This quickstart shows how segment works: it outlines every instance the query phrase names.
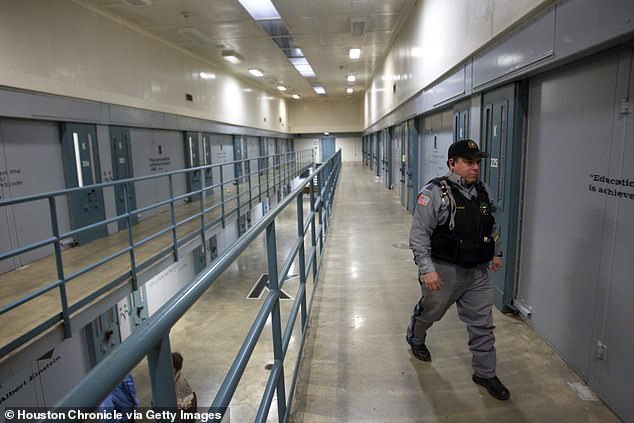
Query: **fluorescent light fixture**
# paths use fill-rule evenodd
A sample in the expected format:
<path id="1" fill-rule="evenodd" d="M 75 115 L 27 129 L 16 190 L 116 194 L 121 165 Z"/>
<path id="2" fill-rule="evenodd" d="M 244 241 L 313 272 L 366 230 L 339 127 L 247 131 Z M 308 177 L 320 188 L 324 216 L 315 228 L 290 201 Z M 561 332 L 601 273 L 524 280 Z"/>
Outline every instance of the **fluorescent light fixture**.
<path id="1" fill-rule="evenodd" d="M 314 91 L 318 94 L 323 95 L 327 94 L 326 93 L 326 91 L 324 87 L 322 86 L 313 86 Z"/>
<path id="2" fill-rule="evenodd" d="M 302 57 L 303 58 L 293 58 L 289 59 L 289 60 L 300 74 L 305 77 L 314 77 L 315 75 L 314 71 L 309 63 L 306 58 Z"/>
<path id="3" fill-rule="evenodd" d="M 349 87 L 346 89 L 347 94 L 352 94 L 353 92 L 353 88 Z"/>
<path id="4" fill-rule="evenodd" d="M 296 69 L 302 76 L 307 77 L 314 77 L 316 76 L 314 72 L 314 71 L 310 65 L 304 65 L 300 66 L 295 66 Z"/>
<path id="5" fill-rule="evenodd" d="M 361 49 L 359 48 L 350 48 L 349 51 L 349 55 L 350 59 L 359 59 L 361 54 Z"/>
<path id="6" fill-rule="evenodd" d="M 277 88 L 278 90 L 283 92 L 287 90 L 287 87 L 281 84 L 277 86 Z"/>
<path id="7" fill-rule="evenodd" d="M 324 134 L 322 135 L 328 136 L 331 134 L 327 131 L 322 133 Z"/>
<path id="8" fill-rule="evenodd" d="M 301 97 L 301 96 L 297 94 L 293 94 L 292 97 L 294 99 L 300 99 Z"/>
<path id="9" fill-rule="evenodd" d="M 352 74 L 351 74 L 347 76 L 347 81 L 350 82 L 355 82 L 356 80 L 356 76 Z"/>
<path id="10" fill-rule="evenodd" d="M 234 64 L 238 64 L 242 62 L 242 58 L 239 54 L 234 51 L 230 50 L 224 50 L 222 53 L 223 59 L 228 62 Z"/>
<path id="11" fill-rule="evenodd" d="M 258 69 L 249 69 L 249 73 L 256 77 L 263 77 L 264 75 L 262 71 Z"/>
<path id="12" fill-rule="evenodd" d="M 255 20 L 268 20 L 281 19 L 279 14 L 275 7 L 270 0 L 239 0 L 240 3 Z"/>
<path id="13" fill-rule="evenodd" d="M 253 92 L 253 89 L 249 88 L 243 88 L 243 92 L 247 92 L 248 93 Z"/>
<path id="14" fill-rule="evenodd" d="M 215 79 L 216 77 L 216 75 L 212 73 L 204 72 L 200 72 L 200 74 L 199 74 L 202 79 L 207 79 L 207 80 L 211 79 Z"/>
<path id="15" fill-rule="evenodd" d="M 299 66 L 295 66 L 296 70 L 304 77 L 314 77 L 316 76 L 314 72 L 314 71 L 310 65 L 297 65 Z"/>
<path id="16" fill-rule="evenodd" d="M 290 58 L 289 60 L 294 66 L 305 65 L 309 65 L 309 63 L 305 57 L 300 57 L 302 58 L 297 57 L 299 58 Z"/>

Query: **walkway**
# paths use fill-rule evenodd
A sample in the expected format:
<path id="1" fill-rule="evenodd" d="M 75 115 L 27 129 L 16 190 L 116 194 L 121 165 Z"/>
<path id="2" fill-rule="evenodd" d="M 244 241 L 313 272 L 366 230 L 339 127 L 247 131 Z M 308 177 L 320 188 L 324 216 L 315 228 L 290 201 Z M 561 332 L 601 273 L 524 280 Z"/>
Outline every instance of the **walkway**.
<path id="1" fill-rule="evenodd" d="M 412 255 L 407 246 L 411 216 L 400 204 L 396 193 L 386 190 L 367 167 L 347 164 L 343 168 L 317 292 L 291 422 L 311 422 L 503 422 L 619 422 L 618 418 L 600 401 L 584 401 L 570 385 L 583 383 L 528 326 L 515 316 L 502 314 L 495 308 L 494 315 L 499 376 L 512 392 L 511 400 L 504 402 L 493 399 L 485 390 L 471 381 L 471 356 L 467 346 L 467 333 L 454 308 L 430 330 L 427 343 L 434 359 L 430 364 L 413 359 L 404 338 L 411 310 L 420 295 Z"/>

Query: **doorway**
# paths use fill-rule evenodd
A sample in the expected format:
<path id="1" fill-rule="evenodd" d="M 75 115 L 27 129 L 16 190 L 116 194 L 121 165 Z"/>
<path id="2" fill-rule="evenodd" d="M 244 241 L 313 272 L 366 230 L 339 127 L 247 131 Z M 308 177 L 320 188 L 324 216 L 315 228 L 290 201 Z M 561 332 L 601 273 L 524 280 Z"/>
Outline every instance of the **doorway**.
<path id="1" fill-rule="evenodd" d="M 86 188 L 69 194 L 69 205 L 71 228 L 78 229 L 105 220 L 105 211 L 102 188 L 90 188 L 90 186 L 101 183 L 99 155 L 95 125 L 70 123 L 64 123 L 62 127 L 62 141 L 64 153 L 64 161 L 66 184 L 68 188 Z M 102 225 L 79 233 L 74 236 L 74 242 L 80 244 L 87 243 L 93 240 L 107 235 L 106 225 Z"/>

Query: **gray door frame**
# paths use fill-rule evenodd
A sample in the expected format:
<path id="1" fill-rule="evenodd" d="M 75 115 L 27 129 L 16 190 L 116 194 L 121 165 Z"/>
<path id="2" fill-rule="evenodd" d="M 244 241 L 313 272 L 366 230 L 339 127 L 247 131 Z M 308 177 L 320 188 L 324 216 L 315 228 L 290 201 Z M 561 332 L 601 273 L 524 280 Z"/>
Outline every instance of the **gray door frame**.
<path id="1" fill-rule="evenodd" d="M 130 129 L 125 127 L 119 127 L 113 126 L 109 128 L 113 176 L 114 180 L 126 179 L 134 177 L 132 155 L 130 141 Z M 132 211 L 136 209 L 136 200 L 135 187 L 133 183 L 125 184 L 125 192 L 127 192 L 127 200 L 124 192 L 124 188 L 123 184 L 116 185 L 114 192 L 117 215 L 121 216 L 127 214 L 128 210 Z M 127 220 L 122 219 L 117 221 L 118 229 L 123 231 L 127 226 Z M 132 225 L 138 223 L 138 216 L 134 213 L 131 217 Z"/>
<path id="2" fill-rule="evenodd" d="M 491 188 L 491 201 L 496 209 L 496 219 L 501 237 L 504 265 L 502 269 L 489 275 L 495 294 L 495 304 L 501 311 L 509 311 L 513 309 L 512 304 L 516 289 L 517 257 L 519 233 L 519 210 L 521 186 L 523 123 L 527 105 L 527 82 L 519 82 L 484 93 L 482 97 L 481 136 L 480 141 L 482 150 L 489 153 L 489 158 L 483 160 L 481 177 Z"/>
<path id="3" fill-rule="evenodd" d="M 201 165 L 200 158 L 200 152 L 198 140 L 198 132 L 185 131 L 184 134 L 184 139 L 185 161 L 186 168 L 194 168 Z M 186 185 L 188 193 L 202 189 L 201 188 L 201 172 L 197 171 L 191 171 L 186 173 Z M 192 197 L 188 197 L 188 201 L 192 201 Z"/>
<path id="4" fill-rule="evenodd" d="M 72 123 L 62 123 L 62 138 L 66 183 L 68 188 L 81 187 L 87 187 L 101 182 L 101 174 L 99 158 L 99 151 L 95 125 Z M 87 189 L 72 193 L 69 197 L 69 205 L 71 228 L 75 229 L 105 220 L 105 208 L 102 189 L 97 188 Z M 85 243 L 107 235 L 106 225 L 100 226 L 80 233 L 73 238 L 76 243 Z"/>

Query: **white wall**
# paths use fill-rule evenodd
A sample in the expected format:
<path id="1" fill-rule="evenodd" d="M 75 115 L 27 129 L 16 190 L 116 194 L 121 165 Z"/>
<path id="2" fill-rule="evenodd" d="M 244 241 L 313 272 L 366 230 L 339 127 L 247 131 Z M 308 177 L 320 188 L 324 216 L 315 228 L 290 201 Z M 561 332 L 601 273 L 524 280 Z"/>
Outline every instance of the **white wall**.
<path id="1" fill-rule="evenodd" d="M 360 162 L 362 159 L 362 141 L 361 137 L 335 137 L 335 149 L 337 150 L 342 149 L 342 162 Z M 320 145 L 320 140 L 319 136 L 314 138 L 302 138 L 294 140 L 295 147 L 295 151 L 300 151 L 308 149 L 313 149 L 317 161 L 320 161 L 321 156 Z"/>
<path id="2" fill-rule="evenodd" d="M 71 1 L 53 0 L 32 0 L 24 1 L 0 0 L 0 85 L 116 104 L 206 119 L 227 123 L 283 132 L 287 132 L 289 116 L 285 99 L 250 85 L 244 81 L 218 70 L 203 60 L 160 41 L 123 23 L 97 13 Z M 202 79 L 201 72 L 216 74 L 216 79 Z M 185 92 L 193 95 L 194 102 L 185 101 Z"/>
<path id="3" fill-rule="evenodd" d="M 148 316 L 152 316 L 157 311 L 180 290 L 193 279 L 195 275 L 194 268 L 194 257 L 192 252 L 185 254 L 181 254 L 179 261 L 172 264 L 166 269 L 151 279 L 144 285 L 148 306 Z"/>
<path id="4" fill-rule="evenodd" d="M 290 102 L 290 131 L 293 133 L 318 133 L 327 131 L 331 133 L 340 132 L 361 132 L 363 129 L 363 104 L 361 96 L 352 96 L 350 97 L 332 99 L 326 98 L 314 100 L 308 100 L 294 101 Z"/>
<path id="5" fill-rule="evenodd" d="M 90 371 L 86 341 L 82 331 L 58 344 L 42 356 L 19 368 L 3 367 L 0 372 L 0 407 L 23 407 L 27 405 L 34 407 L 51 407 L 60 400 Z"/>
<path id="6" fill-rule="evenodd" d="M 421 0 L 414 8 L 387 55 L 384 63 L 378 70 L 365 93 L 364 104 L 364 127 L 369 126 L 439 78 L 457 64 L 539 6 L 552 1 L 548 0 Z"/>

